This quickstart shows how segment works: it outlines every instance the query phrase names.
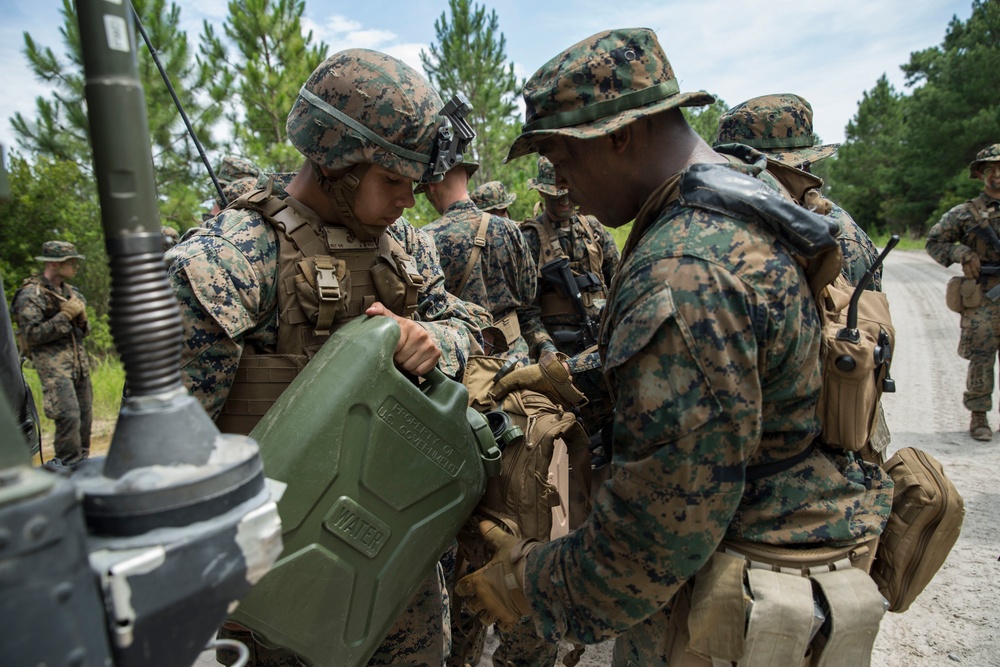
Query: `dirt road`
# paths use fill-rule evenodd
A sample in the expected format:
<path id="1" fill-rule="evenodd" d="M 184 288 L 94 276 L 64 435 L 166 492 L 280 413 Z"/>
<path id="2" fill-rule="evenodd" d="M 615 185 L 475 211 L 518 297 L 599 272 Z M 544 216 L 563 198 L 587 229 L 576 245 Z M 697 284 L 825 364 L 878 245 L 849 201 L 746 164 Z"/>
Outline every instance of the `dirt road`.
<path id="1" fill-rule="evenodd" d="M 960 318 L 944 306 L 944 285 L 957 268 L 942 269 L 923 252 L 893 251 L 887 261 L 883 286 L 890 299 L 898 339 L 892 368 L 898 392 L 883 399 L 892 437 L 891 451 L 907 445 L 923 449 L 939 459 L 965 499 L 966 515 L 961 537 L 936 578 L 905 614 L 886 614 L 881 627 L 872 664 L 876 667 L 935 667 L 953 665 L 976 667 L 1000 667 L 1000 458 L 1000 434 L 990 444 L 973 441 L 967 434 L 969 415 L 961 403 L 966 363 L 956 355 Z M 611 641 L 588 648 L 580 663 L 581 667 L 610 665 Z M 996 409 L 990 416 L 993 427 L 999 424 Z M 480 667 L 492 665 L 488 655 L 480 663 Z M 198 665 L 216 664 L 205 660 Z"/>

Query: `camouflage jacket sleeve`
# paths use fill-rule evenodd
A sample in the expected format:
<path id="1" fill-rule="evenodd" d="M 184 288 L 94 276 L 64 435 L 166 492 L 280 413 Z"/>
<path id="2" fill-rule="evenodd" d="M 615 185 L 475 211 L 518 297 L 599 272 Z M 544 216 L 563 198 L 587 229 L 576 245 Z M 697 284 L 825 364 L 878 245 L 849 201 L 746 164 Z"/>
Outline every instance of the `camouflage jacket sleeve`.
<path id="1" fill-rule="evenodd" d="M 599 240 L 602 247 L 604 258 L 602 269 L 603 277 L 606 285 L 610 285 L 617 270 L 620 262 L 620 252 L 610 231 L 602 225 L 598 227 L 599 231 Z"/>
<path id="2" fill-rule="evenodd" d="M 69 338 L 73 330 L 73 322 L 57 307 L 55 298 L 47 296 L 42 286 L 37 283 L 32 283 L 19 290 L 13 308 L 20 331 L 32 348 Z"/>
<path id="3" fill-rule="evenodd" d="M 179 302 L 184 338 L 181 355 L 182 379 L 189 390 L 202 404 L 214 420 L 227 397 L 247 339 L 267 325 L 272 325 L 276 308 L 277 248 L 275 232 L 261 219 L 249 211 L 227 210 L 212 221 L 207 231 L 193 236 L 175 246 L 168 254 L 168 279 Z"/>
<path id="4" fill-rule="evenodd" d="M 770 247 L 751 281 L 714 261 L 689 256 L 643 255 L 637 250 L 621 268 L 620 287 L 608 309 L 610 336 L 604 357 L 605 371 L 617 393 L 614 426 L 615 475 L 598 490 L 593 511 L 574 533 L 534 549 L 528 556 L 524 584 L 538 632 L 551 642 L 567 636 L 589 644 L 607 640 L 669 606 L 678 589 L 705 564 L 724 536 L 782 544 L 848 540 L 858 533 L 881 530 L 884 516 L 868 516 L 863 474 L 820 452 L 764 483 L 745 481 L 745 466 L 751 461 L 788 458 L 811 442 L 818 430 L 814 411 L 819 391 L 819 325 L 812 299 L 803 294 L 803 279 L 793 260 Z M 883 493 L 878 511 L 887 513 L 889 500 Z"/>
<path id="5" fill-rule="evenodd" d="M 842 251 L 843 259 L 843 265 L 842 272 L 852 285 L 857 285 L 864 274 L 876 261 L 878 253 L 870 238 L 851 216 L 842 208 L 834 204 L 831 211 L 828 215 L 836 221 L 840 230 L 838 241 Z M 882 267 L 878 267 L 867 289 L 878 291 L 882 291 Z"/>
<path id="6" fill-rule="evenodd" d="M 445 374 L 453 378 L 461 377 L 469 355 L 481 353 L 483 343 L 481 329 L 492 325 L 492 317 L 486 309 L 460 300 L 447 292 L 444 286 L 444 277 L 433 242 L 427 234 L 413 227 L 401 218 L 390 228 L 391 232 L 413 258 L 424 280 L 424 285 L 420 294 L 415 319 L 427 329 L 442 352 L 439 366 Z"/>
<path id="7" fill-rule="evenodd" d="M 537 288 L 539 278 L 536 272 L 535 278 L 536 288 L 536 295 L 534 299 L 517 310 L 521 332 L 533 359 L 537 357 L 538 347 L 543 341 L 551 341 L 551 337 L 541 321 L 540 292 Z M 521 229 L 527 251 L 535 258 L 539 258 L 540 246 L 540 240 L 538 234 L 533 228 L 521 225 Z"/>
<path id="8" fill-rule="evenodd" d="M 927 235 L 925 247 L 929 255 L 940 264 L 947 267 L 953 263 L 961 263 L 963 255 L 973 252 L 970 247 L 961 242 L 966 232 L 974 223 L 974 215 L 967 204 L 963 203 L 954 207 L 944 214 L 938 223 L 933 226 Z"/>

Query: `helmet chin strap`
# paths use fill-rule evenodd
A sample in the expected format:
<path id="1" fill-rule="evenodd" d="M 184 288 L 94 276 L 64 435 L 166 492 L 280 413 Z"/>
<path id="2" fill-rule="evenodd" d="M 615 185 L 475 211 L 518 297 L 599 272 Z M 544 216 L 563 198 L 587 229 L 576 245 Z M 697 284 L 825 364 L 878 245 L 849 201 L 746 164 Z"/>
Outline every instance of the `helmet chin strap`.
<path id="1" fill-rule="evenodd" d="M 337 222 L 349 228 L 360 238 L 368 239 L 373 238 L 371 233 L 366 230 L 366 226 L 357 219 L 354 212 L 354 201 L 358 186 L 371 165 L 370 163 L 358 163 L 349 168 L 341 177 L 332 177 L 325 175 L 319 165 L 314 162 L 310 162 L 318 183 L 323 192 L 334 200 L 338 217 Z"/>

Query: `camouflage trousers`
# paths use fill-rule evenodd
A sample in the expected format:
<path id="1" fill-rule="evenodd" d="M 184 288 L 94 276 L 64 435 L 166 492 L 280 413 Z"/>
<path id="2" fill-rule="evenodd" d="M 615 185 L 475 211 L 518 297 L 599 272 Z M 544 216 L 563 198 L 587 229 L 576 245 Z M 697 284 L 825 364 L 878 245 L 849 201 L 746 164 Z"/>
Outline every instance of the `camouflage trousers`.
<path id="1" fill-rule="evenodd" d="M 406 608 L 388 632 L 383 641 L 367 664 L 370 667 L 394 666 L 403 667 L 442 667 L 451 643 L 449 604 L 442 571 L 439 564 L 424 580 Z M 227 623 L 218 631 L 219 638 L 236 639 L 246 645 L 251 652 L 247 667 L 304 667 L 305 663 L 290 651 L 280 648 L 270 648 L 256 641 L 251 633 L 244 628 L 237 629 Z M 216 653 L 217 660 L 224 665 L 232 665 L 237 659 L 237 652 L 227 649 L 219 649 Z"/>
<path id="2" fill-rule="evenodd" d="M 992 395 L 994 388 L 994 367 L 1000 345 L 1000 305 L 984 299 L 984 303 L 976 308 L 966 309 L 961 318 L 961 333 L 958 354 L 969 361 L 966 385 L 966 390 L 963 396 L 963 403 L 970 412 L 990 412 L 992 405 Z"/>
<path id="3" fill-rule="evenodd" d="M 458 579 L 475 570 L 467 561 L 461 566 L 462 572 L 457 575 L 455 571 L 457 549 L 454 545 L 444 555 L 441 560 L 451 600 L 455 601 L 451 613 L 452 631 L 452 651 L 447 663 L 448 667 L 476 666 L 481 658 L 487 629 L 474 614 L 467 610 L 458 597 L 453 594 L 454 586 Z M 529 617 L 525 617 L 512 627 L 502 629 L 499 624 L 494 625 L 499 642 L 492 657 L 493 667 L 552 667 L 557 660 L 558 645 L 547 642 L 536 633 L 533 622 Z"/>
<path id="4" fill-rule="evenodd" d="M 85 459 L 89 455 L 92 420 L 92 387 L 89 372 L 74 372 L 72 368 L 50 368 L 44 364 L 36 363 L 43 390 L 43 404 L 45 415 L 55 422 L 54 455 L 66 465 Z"/>

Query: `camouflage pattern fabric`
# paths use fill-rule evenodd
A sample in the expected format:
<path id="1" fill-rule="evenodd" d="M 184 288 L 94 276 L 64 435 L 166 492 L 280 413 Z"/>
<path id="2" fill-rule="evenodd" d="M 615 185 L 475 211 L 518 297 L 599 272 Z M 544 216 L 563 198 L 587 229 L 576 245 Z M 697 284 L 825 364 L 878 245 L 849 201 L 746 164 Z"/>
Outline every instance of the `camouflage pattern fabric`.
<path id="1" fill-rule="evenodd" d="M 563 250 L 572 262 L 581 262 L 602 279 L 605 285 L 609 285 L 617 269 L 620 259 L 620 253 L 610 233 L 592 216 L 586 216 L 597 233 L 597 240 L 603 251 L 603 265 L 599 267 L 589 267 L 589 258 L 586 246 L 587 232 L 581 214 L 575 214 L 567 221 L 554 221 L 543 211 L 534 220 L 555 230 Z M 519 310 L 522 333 L 535 357 L 538 353 L 538 347 L 542 342 L 553 340 L 547 328 L 556 325 L 579 326 L 579 317 L 574 315 L 541 318 L 540 299 L 543 289 L 540 282 L 535 301 Z M 553 253 L 549 251 L 543 256 L 539 234 L 529 226 L 522 225 L 521 229 L 529 253 L 534 257 L 545 257 Z M 588 313 L 595 322 L 600 322 L 600 309 L 595 305 Z M 564 351 L 575 355 L 580 349 Z M 557 258 L 552 256 L 544 261 Z"/>
<path id="2" fill-rule="evenodd" d="M 970 165 L 970 178 L 978 180 L 981 176 L 981 170 L 987 163 L 1000 161 L 1000 144 L 994 144 L 985 148 L 978 152 L 974 161 Z"/>
<path id="3" fill-rule="evenodd" d="M 42 247 L 42 255 L 34 257 L 37 261 L 48 262 L 60 262 L 69 259 L 85 259 L 84 255 L 77 254 L 75 245 L 69 242 L 61 241 L 45 241 Z"/>
<path id="4" fill-rule="evenodd" d="M 502 182 L 498 181 L 490 181 L 479 186 L 470 193 L 470 197 L 472 201 L 480 210 L 488 212 L 507 209 L 517 199 L 517 194 L 507 192 Z"/>
<path id="5" fill-rule="evenodd" d="M 83 345 L 83 339 L 89 331 L 89 323 L 84 315 L 71 322 L 60 310 L 60 303 L 75 297 L 85 302 L 82 292 L 64 282 L 58 289 L 41 274 L 27 279 L 15 295 L 12 310 L 22 336 L 31 348 L 30 356 L 42 384 L 44 413 L 55 422 L 54 454 L 66 465 L 85 459 L 89 455 L 92 418 L 92 391 L 88 357 Z M 51 246 L 49 241 L 43 248 L 43 256 L 54 257 L 64 250 Z M 72 244 L 64 243 L 72 250 L 63 257 L 76 256 Z"/>
<path id="6" fill-rule="evenodd" d="M 964 405 L 971 412 L 987 412 L 991 410 L 994 385 L 994 365 L 1000 345 L 1000 305 L 984 297 L 979 308 L 966 308 L 961 318 L 961 333 L 958 352 L 962 358 L 969 360 L 966 389 L 963 398 Z M 950 209 L 928 233 L 926 241 L 926 250 L 933 259 L 943 266 L 961 262 L 963 257 L 970 253 L 979 254 L 981 263 L 1000 263 L 1000 254 L 976 237 L 971 230 L 980 222 L 978 217 L 969 203 L 962 203 Z M 990 226 L 1000 234 L 1000 201 L 984 195 L 979 196 L 980 203 L 988 213 Z M 1000 283 L 1000 276 L 982 279 L 982 288 L 985 292 Z"/>
<path id="7" fill-rule="evenodd" d="M 385 54 L 364 49 L 348 49 L 332 56 L 317 67 L 304 85 L 286 123 L 287 134 L 290 141 L 300 152 L 315 163 L 334 169 L 340 169 L 360 163 L 373 163 L 418 182 L 426 176 L 433 146 L 443 117 L 436 123 L 425 122 L 426 117 L 435 117 L 443 107 L 441 99 L 425 79 L 401 61 Z M 351 82 L 350 93 L 337 89 L 345 79 Z M 381 141 L 372 139 L 377 135 Z"/>
<path id="8" fill-rule="evenodd" d="M 466 199 L 450 205 L 442 217 L 421 229 L 431 237 L 438 252 L 447 290 L 464 301 L 471 302 L 483 307 L 497 319 L 514 310 L 534 302 L 536 293 L 536 268 L 534 257 L 516 224 L 505 218 L 491 215 L 486 232 L 486 245 L 481 249 L 477 266 L 473 270 L 460 295 L 456 293 L 464 275 L 481 221 L 482 213 L 471 200 Z M 522 336 L 514 341 L 507 341 L 510 349 L 500 356 L 530 364 L 527 344 Z"/>
<path id="9" fill-rule="evenodd" d="M 809 102 L 802 97 L 792 94 L 778 94 L 756 97 L 734 106 L 721 116 L 715 145 L 730 143 L 744 144 L 765 152 L 770 158 L 798 169 L 833 155 L 838 148 L 838 144 L 818 145 L 819 141 L 813 129 L 813 111 Z"/>
<path id="10" fill-rule="evenodd" d="M 537 140 L 555 134 L 583 139 L 604 136 L 634 121 L 673 108 L 710 105 L 716 98 L 703 91 L 680 93 L 678 81 L 652 30 L 641 28 L 611 30 L 598 33 L 573 45 L 543 65 L 526 83 L 523 93 L 526 109 L 522 132 L 511 147 L 505 162 L 535 151 Z M 614 109 L 602 117 L 599 113 L 592 115 L 587 107 L 613 100 Z"/>
<path id="11" fill-rule="evenodd" d="M 601 336 L 605 372 L 617 392 L 614 431 L 615 476 L 598 491 L 593 512 L 575 533 L 532 550 L 527 558 L 525 590 L 535 612 L 536 630 L 552 642 L 566 637 L 592 644 L 621 634 L 617 643 L 642 655 L 634 664 L 667 664 L 669 657 L 655 654 L 658 643 L 639 638 L 645 632 L 663 638 L 675 594 L 705 563 L 724 537 L 771 544 L 851 544 L 881 532 L 890 508 L 891 484 L 878 468 L 817 448 L 804 460 L 783 472 L 747 482 L 744 467 L 782 460 L 802 451 L 819 434 L 816 406 L 820 392 L 819 320 L 800 266 L 764 228 L 718 212 L 673 204 L 651 206 L 636 224 L 649 228 L 619 269 L 611 290 Z M 666 203 L 669 191 L 652 195 Z M 865 477 L 873 478 L 871 490 L 866 490 Z"/>
<path id="12" fill-rule="evenodd" d="M 539 156 L 537 159 L 537 177 L 528 180 L 528 187 L 551 197 L 560 197 L 567 194 L 567 190 L 557 187 L 556 183 L 555 170 L 551 162 L 546 158 Z"/>
<path id="13" fill-rule="evenodd" d="M 244 346 L 253 345 L 256 350 L 272 352 L 276 343 L 277 327 L 277 233 L 259 214 L 246 210 L 228 209 L 209 221 L 199 233 L 181 242 L 168 253 L 168 278 L 180 302 L 185 339 L 182 351 L 182 376 L 190 392 L 202 402 L 210 416 L 216 417 L 227 395 Z M 401 218 L 388 229 L 413 258 L 425 279 L 415 317 L 431 334 L 443 355 L 438 365 L 449 377 L 460 377 L 474 341 L 479 340 L 479 330 L 493 322 L 485 310 L 462 302 L 447 293 L 435 250 L 425 234 L 420 233 Z"/>
<path id="14" fill-rule="evenodd" d="M 225 156 L 216 172 L 216 178 L 222 186 L 244 178 L 257 178 L 261 173 L 261 169 L 251 161 L 235 156 Z"/>

